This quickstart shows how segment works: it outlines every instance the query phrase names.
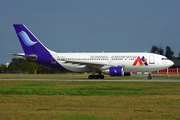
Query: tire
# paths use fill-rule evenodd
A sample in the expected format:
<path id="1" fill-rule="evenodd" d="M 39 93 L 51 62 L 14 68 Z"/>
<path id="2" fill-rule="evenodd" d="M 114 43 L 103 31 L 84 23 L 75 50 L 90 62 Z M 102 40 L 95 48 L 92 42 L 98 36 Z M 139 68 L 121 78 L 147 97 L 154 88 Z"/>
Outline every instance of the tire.
<path id="1" fill-rule="evenodd" d="M 89 75 L 88 77 L 89 79 L 93 79 L 94 78 L 93 75 Z"/>
<path id="2" fill-rule="evenodd" d="M 99 79 L 99 75 L 95 75 L 94 78 L 95 79 Z"/>
<path id="3" fill-rule="evenodd" d="M 148 79 L 151 80 L 153 78 L 150 76 L 148 76 Z"/>
<path id="4" fill-rule="evenodd" d="M 100 79 L 104 79 L 104 75 L 100 75 L 99 77 Z"/>

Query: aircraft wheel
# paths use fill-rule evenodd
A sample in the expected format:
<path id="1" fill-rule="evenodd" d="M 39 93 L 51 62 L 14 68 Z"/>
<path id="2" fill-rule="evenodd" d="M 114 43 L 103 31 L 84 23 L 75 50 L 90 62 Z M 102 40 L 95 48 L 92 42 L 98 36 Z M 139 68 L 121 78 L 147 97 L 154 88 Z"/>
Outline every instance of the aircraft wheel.
<path id="1" fill-rule="evenodd" d="M 148 76 L 148 79 L 151 80 L 153 78 L 150 76 Z"/>
<path id="2" fill-rule="evenodd" d="M 99 75 L 100 79 L 104 79 L 104 75 L 100 75 L 100 77 Z"/>
<path id="3" fill-rule="evenodd" d="M 95 79 L 99 79 L 99 75 L 95 75 L 94 78 Z"/>
<path id="4" fill-rule="evenodd" d="M 89 75 L 88 77 L 89 79 L 93 79 L 94 78 L 93 75 Z"/>

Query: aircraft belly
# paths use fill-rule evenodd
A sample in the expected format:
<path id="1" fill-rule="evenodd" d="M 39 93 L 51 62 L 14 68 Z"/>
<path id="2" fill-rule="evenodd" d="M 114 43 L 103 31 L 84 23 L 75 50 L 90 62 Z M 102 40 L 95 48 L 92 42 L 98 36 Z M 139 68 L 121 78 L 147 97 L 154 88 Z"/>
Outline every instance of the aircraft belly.
<path id="1" fill-rule="evenodd" d="M 161 70 L 166 68 L 163 66 L 152 65 L 150 66 L 134 66 L 124 67 L 124 72 L 147 72 Z"/>
<path id="2" fill-rule="evenodd" d="M 147 66 L 143 66 L 145 67 L 139 66 L 125 66 L 124 68 L 124 72 L 147 72 L 151 69 Z"/>

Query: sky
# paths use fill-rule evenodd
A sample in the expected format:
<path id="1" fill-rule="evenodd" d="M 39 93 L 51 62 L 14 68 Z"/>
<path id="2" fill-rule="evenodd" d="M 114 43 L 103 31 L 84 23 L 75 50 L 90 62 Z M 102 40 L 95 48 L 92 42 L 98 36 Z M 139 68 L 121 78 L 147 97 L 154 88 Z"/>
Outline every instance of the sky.
<path id="1" fill-rule="evenodd" d="M 48 48 L 54 51 L 59 52 L 129 52 L 150 52 L 151 47 L 155 45 L 161 47 L 165 50 L 165 46 L 170 46 L 176 57 L 180 51 L 180 0 L 28 0 L 1 0 L 0 3 L 0 64 L 2 63 L 11 62 L 11 59 L 15 57 L 7 54 L 10 53 L 23 53 L 23 50 L 20 44 L 12 24 L 25 24 L 38 39 Z"/>

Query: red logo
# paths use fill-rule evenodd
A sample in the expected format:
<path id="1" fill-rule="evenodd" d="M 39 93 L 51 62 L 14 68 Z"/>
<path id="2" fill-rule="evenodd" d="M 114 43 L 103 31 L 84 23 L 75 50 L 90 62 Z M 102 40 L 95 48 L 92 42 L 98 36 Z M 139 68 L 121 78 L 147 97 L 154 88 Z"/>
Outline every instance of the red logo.
<path id="1" fill-rule="evenodd" d="M 147 59 L 145 59 L 144 55 L 141 59 L 139 55 L 135 61 L 134 60 L 133 66 L 134 66 L 138 65 L 136 64 L 139 63 L 139 66 L 144 66 L 145 63 L 145 66 L 148 66 L 147 61 Z"/>

